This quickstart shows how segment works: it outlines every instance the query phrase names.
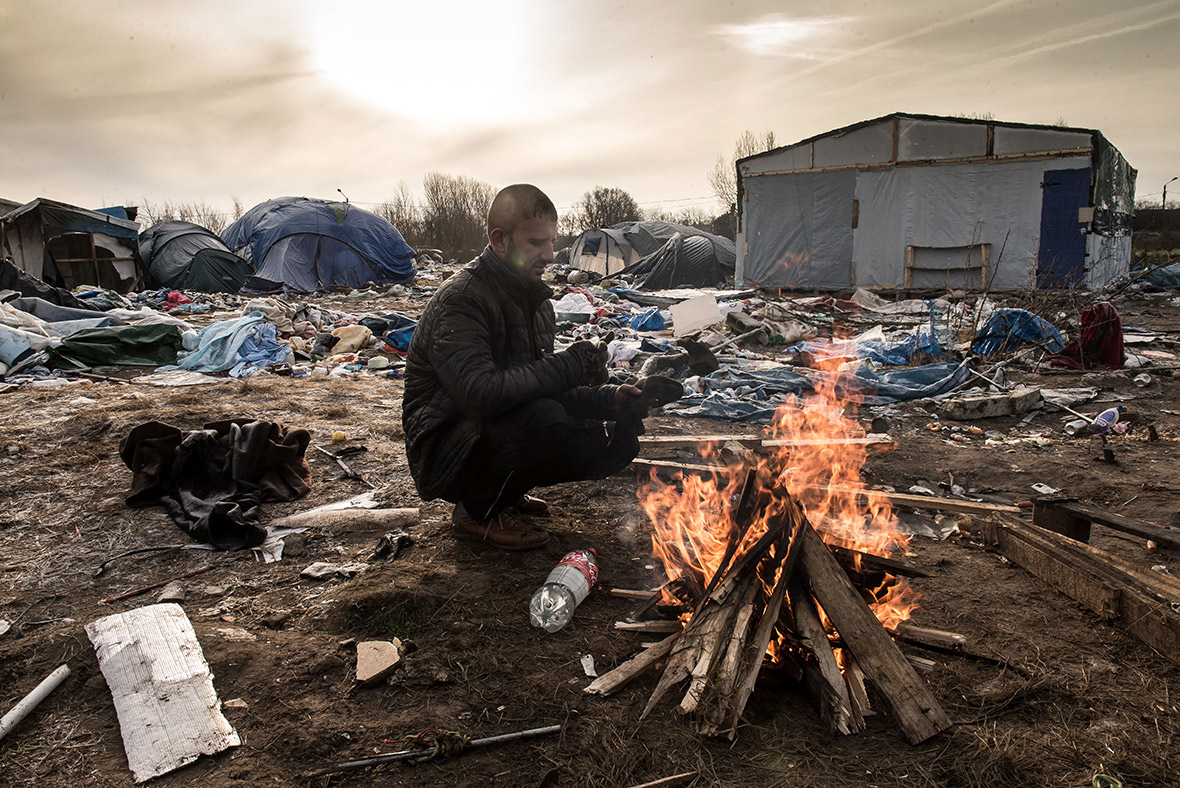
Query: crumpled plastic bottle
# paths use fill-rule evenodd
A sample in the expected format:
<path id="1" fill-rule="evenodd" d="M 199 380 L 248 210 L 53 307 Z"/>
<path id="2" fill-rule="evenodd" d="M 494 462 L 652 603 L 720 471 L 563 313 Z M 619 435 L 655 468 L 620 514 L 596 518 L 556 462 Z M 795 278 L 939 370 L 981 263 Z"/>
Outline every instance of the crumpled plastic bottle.
<path id="1" fill-rule="evenodd" d="M 545 583 L 535 592 L 530 602 L 530 621 L 533 626 L 543 628 L 546 632 L 553 633 L 564 627 L 572 618 L 576 607 L 585 599 L 598 577 L 598 568 L 594 551 L 590 550 L 576 550 L 566 554 L 548 576 Z"/>
<path id="2" fill-rule="evenodd" d="M 1090 432 L 1094 434 L 1105 434 L 1111 432 L 1115 427 L 1124 408 L 1122 405 L 1117 405 L 1104 411 L 1094 418 L 1089 427 Z"/>

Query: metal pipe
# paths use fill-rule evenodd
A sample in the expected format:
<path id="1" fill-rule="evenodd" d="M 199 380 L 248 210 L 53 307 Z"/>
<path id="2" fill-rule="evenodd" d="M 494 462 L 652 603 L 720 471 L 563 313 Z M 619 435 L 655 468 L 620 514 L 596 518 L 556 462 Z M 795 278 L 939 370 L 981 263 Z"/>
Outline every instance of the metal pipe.
<path id="1" fill-rule="evenodd" d="M 427 748 L 414 748 L 395 752 L 379 754 L 374 757 L 342 763 L 308 772 L 303 776 L 310 777 L 326 775 L 383 763 L 415 758 L 429 759 L 438 754 L 439 746 Z M 559 732 L 562 728 L 561 724 L 542 727 L 477 739 L 467 742 L 462 751 L 493 744 L 529 738 Z"/>
<path id="2" fill-rule="evenodd" d="M 46 677 L 42 682 L 20 701 L 6 714 L 0 720 L 0 740 L 33 710 L 69 676 L 71 672 L 67 664 L 63 664 Z"/>

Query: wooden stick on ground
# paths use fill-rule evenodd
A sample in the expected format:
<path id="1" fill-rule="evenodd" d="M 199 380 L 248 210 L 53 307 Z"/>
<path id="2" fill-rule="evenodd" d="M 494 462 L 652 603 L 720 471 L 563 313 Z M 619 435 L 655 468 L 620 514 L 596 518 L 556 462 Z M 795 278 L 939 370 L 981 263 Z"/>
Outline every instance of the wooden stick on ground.
<path id="1" fill-rule="evenodd" d="M 419 508 L 404 508 L 388 509 L 348 508 L 331 510 L 313 510 L 284 517 L 268 522 L 269 526 L 290 528 L 305 527 L 337 528 L 356 527 L 366 527 L 378 530 L 417 524 L 419 520 Z"/>
<path id="2" fill-rule="evenodd" d="M 128 592 L 101 600 L 98 604 L 108 604 L 130 598 L 167 585 L 172 582 L 189 578 L 209 571 L 214 567 L 210 566 L 206 566 L 196 570 Z"/>

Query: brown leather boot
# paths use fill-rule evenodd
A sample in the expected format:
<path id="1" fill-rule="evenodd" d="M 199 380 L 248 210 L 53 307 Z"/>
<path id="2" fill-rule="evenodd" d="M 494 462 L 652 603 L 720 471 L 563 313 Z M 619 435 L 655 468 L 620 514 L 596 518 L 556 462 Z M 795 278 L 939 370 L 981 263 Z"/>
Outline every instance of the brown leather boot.
<path id="1" fill-rule="evenodd" d="M 468 515 L 461 505 L 457 505 L 452 518 L 452 534 L 457 540 L 481 543 L 507 551 L 521 551 L 534 549 L 542 546 L 550 540 L 550 533 L 545 529 L 533 525 L 507 511 L 486 520 L 477 520 Z"/>

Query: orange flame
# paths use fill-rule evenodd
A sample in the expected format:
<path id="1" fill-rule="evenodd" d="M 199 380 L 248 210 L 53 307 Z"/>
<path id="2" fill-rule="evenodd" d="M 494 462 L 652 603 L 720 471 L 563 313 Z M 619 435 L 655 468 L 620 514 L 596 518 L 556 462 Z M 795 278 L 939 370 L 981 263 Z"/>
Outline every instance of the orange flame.
<path id="1" fill-rule="evenodd" d="M 774 438 L 789 439 L 791 444 L 773 448 L 771 454 L 758 458 L 758 477 L 771 494 L 771 504 L 763 508 L 750 526 L 738 551 L 753 544 L 765 531 L 789 493 L 828 543 L 884 557 L 907 544 L 909 537 L 899 530 L 887 497 L 862 488 L 861 472 L 869 453 L 865 444 L 852 442 L 866 434 L 855 418 L 857 402 L 842 392 L 841 373 L 833 370 L 818 373 L 813 381 L 815 393 L 800 400 L 793 397 L 778 409 L 770 432 Z M 639 490 L 639 501 L 653 527 L 653 555 L 661 561 L 669 581 L 686 577 L 703 586 L 716 572 L 732 539 L 736 538 L 735 511 L 745 476 L 741 467 L 735 466 L 711 476 L 679 475 L 669 485 L 653 474 Z M 890 627 L 908 619 L 916 607 L 917 594 L 903 579 L 887 576 L 885 584 L 875 592 L 877 602 L 871 605 L 877 618 Z M 665 586 L 664 601 L 673 602 L 673 595 Z M 841 359 L 833 359 L 828 363 L 834 367 Z"/>

